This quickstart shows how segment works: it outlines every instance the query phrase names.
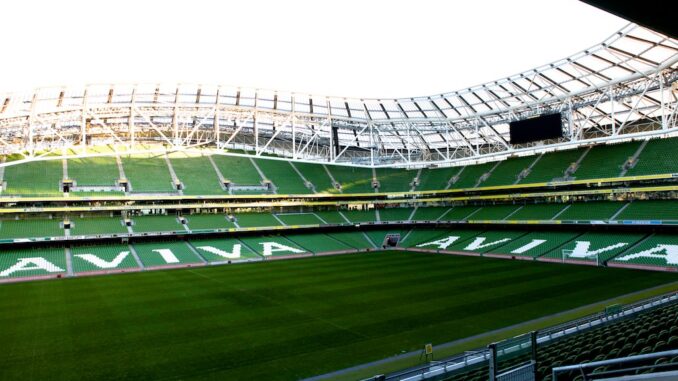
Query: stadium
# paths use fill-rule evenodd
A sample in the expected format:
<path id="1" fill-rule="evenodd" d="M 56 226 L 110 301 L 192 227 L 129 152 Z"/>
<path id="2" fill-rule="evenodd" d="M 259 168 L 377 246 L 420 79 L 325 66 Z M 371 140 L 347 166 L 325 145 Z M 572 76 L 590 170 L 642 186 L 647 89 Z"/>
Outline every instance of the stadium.
<path id="1" fill-rule="evenodd" d="M 0 93 L 0 327 L 0 380 L 239 380 L 505 380 L 678 379 L 678 158 L 678 39 L 660 27 L 631 23 L 599 43 L 559 60 L 476 86 L 440 94 L 402 98 L 351 98 L 205 84 L 100 84 Z"/>

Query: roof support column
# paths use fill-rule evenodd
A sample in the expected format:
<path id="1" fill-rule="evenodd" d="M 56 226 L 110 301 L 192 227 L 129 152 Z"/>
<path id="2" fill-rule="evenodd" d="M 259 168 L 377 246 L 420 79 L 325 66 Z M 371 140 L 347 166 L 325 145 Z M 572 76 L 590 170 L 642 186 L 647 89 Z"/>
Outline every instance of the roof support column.
<path id="1" fill-rule="evenodd" d="M 219 147 L 220 137 L 220 128 L 219 124 L 220 114 L 219 104 L 220 90 L 222 88 L 218 87 L 216 91 L 215 111 L 213 119 L 213 127 L 214 135 L 213 140 L 214 140 L 217 147 Z"/>
<path id="2" fill-rule="evenodd" d="M 80 126 L 80 145 L 82 149 L 82 154 L 86 154 L 86 140 L 87 116 L 88 112 L 87 105 L 87 88 L 85 88 L 83 96 L 82 107 Z"/>
<path id="3" fill-rule="evenodd" d="M 369 122 L 368 127 L 369 125 L 369 134 L 370 154 L 370 161 L 372 168 L 374 165 L 374 146 L 373 129 L 372 122 Z"/>
<path id="4" fill-rule="evenodd" d="M 134 147 L 135 143 L 135 106 L 136 90 L 136 86 L 132 91 L 132 95 L 130 111 L 129 122 L 130 144 L 130 148 Z"/>
<path id="5" fill-rule="evenodd" d="M 295 99 L 294 95 L 292 95 L 291 100 L 291 108 L 292 116 L 291 121 L 292 135 L 292 143 L 293 159 L 297 160 L 296 138 L 296 126 L 295 105 Z"/>

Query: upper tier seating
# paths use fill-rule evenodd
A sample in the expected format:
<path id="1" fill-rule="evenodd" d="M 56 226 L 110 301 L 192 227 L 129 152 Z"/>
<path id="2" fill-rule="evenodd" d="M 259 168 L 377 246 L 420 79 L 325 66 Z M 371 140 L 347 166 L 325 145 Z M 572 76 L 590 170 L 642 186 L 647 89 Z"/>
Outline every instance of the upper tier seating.
<path id="1" fill-rule="evenodd" d="M 221 155 L 208 152 L 174 152 L 167 155 L 177 178 L 184 186 L 183 192 L 187 195 L 215 195 L 226 194 L 220 183 L 219 174 L 234 185 L 260 187 L 257 189 L 231 189 L 237 194 L 258 194 L 270 192 L 261 187 L 264 177 L 276 185 L 278 194 L 335 193 L 374 193 L 375 189 L 380 192 L 430 191 L 435 190 L 484 187 L 548 182 L 556 179 L 565 180 L 565 171 L 582 157 L 581 161 L 567 179 L 577 180 L 616 177 L 622 174 L 624 164 L 640 147 L 641 141 L 609 145 L 601 145 L 548 153 L 542 155 L 510 158 L 500 162 L 490 162 L 462 167 L 428 168 L 417 170 L 382 168 L 375 169 L 360 167 L 293 162 L 282 160 Z M 60 183 L 65 173 L 61 158 L 9 165 L 5 166 L 3 179 L 6 183 L 2 195 L 41 196 L 61 196 Z M 164 153 L 150 154 L 121 155 L 122 168 L 135 193 L 165 193 L 177 191 Z M 115 156 L 67 159 L 67 174 L 79 186 L 114 186 L 121 176 Z M 678 161 L 671 155 L 678 138 L 651 139 L 640 154 L 634 167 L 628 170 L 624 176 L 678 173 Z M 97 195 L 95 190 L 80 196 Z M 314 187 L 307 187 L 304 178 Z M 342 188 L 337 189 L 332 179 Z M 262 173 L 258 171 L 253 162 L 257 164 Z M 217 172 L 211 162 L 216 163 Z M 518 180 L 521 173 L 526 176 Z M 413 182 L 418 175 L 418 182 Z"/>
<path id="2" fill-rule="evenodd" d="M 317 193 L 335 193 L 339 192 L 334 186 L 331 179 L 323 165 L 299 162 L 295 162 L 294 165 L 308 181 L 313 184 Z"/>
<path id="3" fill-rule="evenodd" d="M 312 193 L 312 190 L 306 187 L 303 180 L 290 164 L 291 162 L 279 160 L 256 159 L 255 162 L 266 178 L 275 184 L 278 194 L 301 194 Z"/>
<path id="4" fill-rule="evenodd" d="M 76 182 L 77 186 L 115 186 L 120 177 L 119 169 L 117 163 L 116 157 L 109 156 L 103 157 L 92 157 L 67 160 L 68 177 Z"/>
<path id="5" fill-rule="evenodd" d="M 609 145 L 602 145 L 594 146 L 588 153 L 582 161 L 573 176 L 578 180 L 601 178 L 618 177 L 621 173 L 624 164 L 628 158 L 632 157 L 642 143 L 638 142 L 631 142 L 625 143 Z"/>
<path id="6" fill-rule="evenodd" d="M 516 183 L 519 179 L 518 177 L 521 172 L 529 167 L 536 160 L 536 156 L 526 156 L 524 157 L 512 158 L 502 161 L 487 180 L 480 185 L 483 187 L 489 186 L 510 185 Z"/>
<path id="7" fill-rule="evenodd" d="M 565 171 L 571 164 L 576 162 L 581 157 L 585 150 L 586 149 L 580 148 L 580 149 L 560 151 L 555 152 L 542 155 L 536 163 L 532 167 L 528 175 L 519 181 L 520 184 L 549 182 L 554 179 L 563 178 Z"/>
<path id="8" fill-rule="evenodd" d="M 463 171 L 459 174 L 458 180 L 450 186 L 451 189 L 474 188 L 479 181 L 480 177 L 491 170 L 497 163 L 492 162 L 482 164 L 469 166 L 464 167 Z M 485 186 L 481 182 L 480 187 Z"/>
<path id="9" fill-rule="evenodd" d="M 410 191 L 412 182 L 416 176 L 417 171 L 402 169 L 397 169 L 377 168 L 376 171 L 377 180 L 379 181 L 379 185 L 378 192 L 405 192 Z"/>
<path id="10" fill-rule="evenodd" d="M 6 187 L 2 193 L 3 196 L 11 195 L 34 196 L 59 196 L 63 194 L 60 185 L 63 175 L 63 167 L 62 160 L 47 160 L 45 161 L 29 162 L 5 167 L 4 172 L 4 179 L 6 182 Z"/>
<path id="11" fill-rule="evenodd" d="M 172 180 L 167 162 L 164 154 L 156 154 L 154 155 L 137 155 L 133 156 L 129 155 L 121 158 L 125 174 L 132 187 L 132 191 L 136 193 L 158 193 L 173 192 L 176 190 Z"/>
<path id="12" fill-rule="evenodd" d="M 372 184 L 373 181 L 372 170 L 368 168 L 331 165 L 326 166 L 336 181 L 341 185 L 341 189 L 343 193 L 373 193 L 374 191 Z"/>
<path id="13" fill-rule="evenodd" d="M 446 189 L 450 179 L 459 174 L 463 167 L 445 167 L 447 168 L 432 169 L 426 168 L 422 170 L 419 179 L 419 184 L 416 189 L 419 191 L 426 191 Z"/>
<path id="14" fill-rule="evenodd" d="M 262 179 L 260 175 L 252 163 L 251 159 L 246 157 L 213 155 L 212 158 L 222 175 L 224 179 L 230 181 L 234 184 L 241 185 L 261 185 Z"/>
<path id="15" fill-rule="evenodd" d="M 626 176 L 646 175 L 657 174 L 674 173 L 678 172 L 678 161 L 675 156 L 676 145 L 678 144 L 678 138 L 672 138 L 668 139 L 650 139 L 639 156 L 637 161 L 634 167 L 628 170 Z"/>
<path id="16" fill-rule="evenodd" d="M 226 193 L 222 188 L 219 178 L 212 164 L 207 156 L 190 156 L 184 153 L 179 152 L 168 155 L 173 169 L 177 177 L 183 185 L 183 194 L 188 195 L 221 195 Z"/>

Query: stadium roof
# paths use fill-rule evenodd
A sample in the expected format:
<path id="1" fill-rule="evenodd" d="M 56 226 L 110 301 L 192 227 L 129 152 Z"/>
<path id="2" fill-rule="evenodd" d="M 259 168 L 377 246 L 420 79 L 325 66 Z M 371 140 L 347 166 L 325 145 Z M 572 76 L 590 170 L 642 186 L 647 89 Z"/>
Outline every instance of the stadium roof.
<path id="1" fill-rule="evenodd" d="M 28 138 L 16 139 L 30 125 L 34 136 L 40 125 L 67 145 L 85 137 L 78 130 L 73 138 L 65 138 L 67 125 L 82 130 L 87 113 L 91 114 L 89 120 L 115 134 L 117 126 L 147 125 L 159 133 L 158 137 L 174 146 L 194 142 L 195 129 L 232 126 L 229 143 L 239 142 L 234 135 L 250 133 L 250 139 L 240 141 L 242 146 L 252 145 L 258 155 L 276 146 L 284 152 L 276 152 L 298 158 L 324 157 L 335 162 L 347 151 L 370 151 L 370 162 L 375 164 L 375 149 L 384 154 L 381 162 L 404 161 L 403 151 L 408 151 L 408 163 L 416 150 L 416 161 L 444 161 L 514 151 L 508 141 L 507 122 L 555 111 L 568 113 L 569 122 L 567 138 L 570 142 L 605 136 L 614 138 L 625 133 L 624 128 L 638 121 L 655 121 L 664 131 L 675 128 L 676 91 L 669 90 L 677 78 L 678 40 L 630 23 L 602 42 L 569 57 L 520 73 L 468 88 L 442 94 L 391 99 L 368 99 L 333 97 L 265 90 L 194 84 L 166 85 L 159 84 L 101 85 L 67 88 L 42 88 L 30 93 L 0 95 L 0 136 L 7 152 L 17 150 Z M 300 144 L 310 145 L 311 140 L 326 149 L 317 149 L 315 154 L 298 151 Z M 265 147 L 259 144 L 259 137 L 267 138 Z M 136 111 L 119 112 L 122 106 Z M 286 150 L 281 148 L 285 143 L 292 146 Z M 592 128 L 600 133 L 585 133 Z M 176 140 L 182 134 L 188 138 Z M 171 131 L 162 133 L 164 126 Z"/>

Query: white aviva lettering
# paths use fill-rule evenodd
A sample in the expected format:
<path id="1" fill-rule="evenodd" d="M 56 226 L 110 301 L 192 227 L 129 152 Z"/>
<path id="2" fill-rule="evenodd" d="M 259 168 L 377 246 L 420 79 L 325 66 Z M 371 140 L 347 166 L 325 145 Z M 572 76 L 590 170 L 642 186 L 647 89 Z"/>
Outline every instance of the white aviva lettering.
<path id="1" fill-rule="evenodd" d="M 495 245 L 506 242 L 511 240 L 511 238 L 505 238 L 491 242 L 483 244 L 484 241 L 485 243 L 486 237 L 476 237 L 475 240 L 465 247 L 464 250 L 469 250 L 473 251 L 474 250 L 481 249 Z"/>
<path id="2" fill-rule="evenodd" d="M 628 243 L 621 242 L 598 249 L 597 250 L 589 251 L 590 245 L 591 247 L 591 242 L 587 241 L 576 241 L 575 247 L 569 257 L 579 258 L 583 258 L 594 257 L 602 253 L 614 250 L 628 245 Z"/>
<path id="3" fill-rule="evenodd" d="M 439 250 L 440 249 L 446 249 L 460 238 L 459 236 L 449 236 L 438 240 L 425 243 L 418 244 L 417 247 L 432 246 L 437 246 Z"/>
<path id="4" fill-rule="evenodd" d="M 630 254 L 617 258 L 617 260 L 624 261 L 628 261 L 634 259 L 645 257 L 647 258 L 662 259 L 666 260 L 667 264 L 678 264 L 678 245 L 658 244 L 658 245 L 650 249 L 635 253 Z"/>
<path id="5" fill-rule="evenodd" d="M 6 277 L 20 271 L 24 271 L 43 270 L 50 273 L 62 272 L 66 271 L 59 267 L 44 258 L 40 257 L 33 257 L 29 258 L 19 258 L 16 264 L 13 265 L 9 268 L 1 272 L 0 273 L 0 277 Z"/>
<path id="6" fill-rule="evenodd" d="M 231 252 L 226 251 L 212 246 L 201 246 L 195 247 L 198 249 L 229 259 L 235 259 L 240 258 L 241 254 L 241 244 L 234 244 Z"/>
<path id="7" fill-rule="evenodd" d="M 169 264 L 177 263 L 181 262 L 179 260 L 170 249 L 154 249 L 151 251 L 158 253 L 162 257 L 165 262 Z"/>
<path id="8" fill-rule="evenodd" d="M 303 250 L 298 249 L 278 243 L 274 242 L 264 242 L 260 243 L 263 247 L 263 256 L 269 256 L 276 252 L 284 252 L 299 253 L 303 253 Z"/>
<path id="9" fill-rule="evenodd" d="M 129 251 L 121 251 L 112 261 L 107 261 L 93 254 L 76 254 L 75 257 L 78 257 L 100 268 L 105 269 L 117 268 L 122 262 L 130 253 Z"/>
<path id="10" fill-rule="evenodd" d="M 521 254 L 534 248 L 548 241 L 541 239 L 533 239 L 531 242 L 523 246 L 512 251 L 510 252 L 513 254 Z"/>

